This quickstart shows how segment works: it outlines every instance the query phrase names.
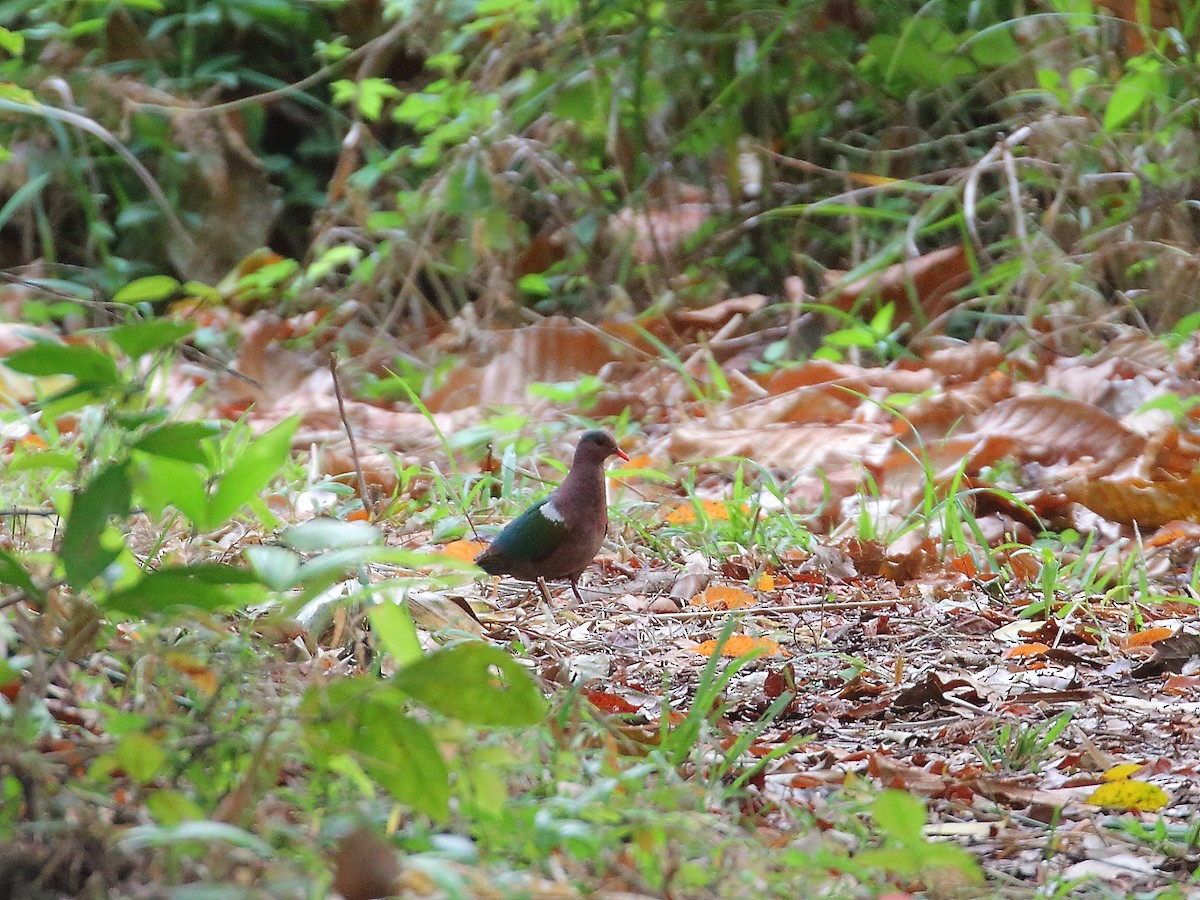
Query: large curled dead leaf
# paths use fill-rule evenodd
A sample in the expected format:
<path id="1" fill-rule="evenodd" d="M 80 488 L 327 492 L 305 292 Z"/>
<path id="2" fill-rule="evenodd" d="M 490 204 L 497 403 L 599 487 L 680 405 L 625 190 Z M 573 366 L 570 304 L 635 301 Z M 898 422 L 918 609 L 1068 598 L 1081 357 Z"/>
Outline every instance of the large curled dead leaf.
<path id="1" fill-rule="evenodd" d="M 845 310 L 856 310 L 863 299 L 876 297 L 879 304 L 896 303 L 897 322 L 912 319 L 913 297 L 920 308 L 924 319 L 934 319 L 949 308 L 948 294 L 966 282 L 970 269 L 966 252 L 962 245 L 955 245 L 896 263 L 878 272 L 861 277 L 842 288 L 831 298 L 831 303 Z"/>
<path id="2" fill-rule="evenodd" d="M 562 317 L 552 317 L 532 326 L 491 333 L 487 341 L 493 352 L 489 359 L 466 358 L 448 374 L 442 387 L 426 398 L 426 407 L 435 412 L 502 405 L 523 405 L 528 401 L 527 390 L 535 382 L 555 383 L 575 380 L 584 374 L 596 375 L 608 364 L 619 359 L 621 355 L 615 342 L 606 340 L 593 329 L 581 327 Z"/>

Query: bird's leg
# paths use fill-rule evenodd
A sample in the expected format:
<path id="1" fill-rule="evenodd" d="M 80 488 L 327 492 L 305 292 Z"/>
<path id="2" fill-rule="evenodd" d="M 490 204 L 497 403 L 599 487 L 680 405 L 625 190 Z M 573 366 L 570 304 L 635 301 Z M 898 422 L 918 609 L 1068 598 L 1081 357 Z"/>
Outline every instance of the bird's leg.
<path id="1" fill-rule="evenodd" d="M 555 622 L 555 618 L 553 613 L 552 600 L 549 590 L 544 578 L 539 576 L 537 580 L 545 613 L 550 622 Z"/>
<path id="2" fill-rule="evenodd" d="M 573 576 L 570 580 L 571 587 L 578 604 L 583 602 L 577 586 L 579 576 Z"/>

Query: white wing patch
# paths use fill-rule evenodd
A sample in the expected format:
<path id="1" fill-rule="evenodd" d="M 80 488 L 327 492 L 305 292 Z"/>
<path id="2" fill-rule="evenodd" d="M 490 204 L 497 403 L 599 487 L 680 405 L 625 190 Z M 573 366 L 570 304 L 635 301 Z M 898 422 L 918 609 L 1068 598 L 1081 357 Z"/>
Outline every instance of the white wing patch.
<path id="1" fill-rule="evenodd" d="M 565 518 L 561 512 L 557 508 L 552 501 L 548 501 L 540 507 L 540 513 L 547 519 L 553 522 L 561 524 L 565 523 Z"/>

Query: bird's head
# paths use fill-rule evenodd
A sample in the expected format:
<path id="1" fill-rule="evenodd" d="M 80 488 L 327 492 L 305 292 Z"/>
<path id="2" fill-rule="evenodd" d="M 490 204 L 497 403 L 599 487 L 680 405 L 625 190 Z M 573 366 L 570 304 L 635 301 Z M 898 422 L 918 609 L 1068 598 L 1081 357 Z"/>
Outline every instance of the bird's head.
<path id="1" fill-rule="evenodd" d="M 587 461 L 601 464 L 609 457 L 615 455 L 627 461 L 629 457 L 616 443 L 614 439 L 604 431 L 594 430 L 583 433 L 580 439 L 575 452 L 575 462 Z"/>

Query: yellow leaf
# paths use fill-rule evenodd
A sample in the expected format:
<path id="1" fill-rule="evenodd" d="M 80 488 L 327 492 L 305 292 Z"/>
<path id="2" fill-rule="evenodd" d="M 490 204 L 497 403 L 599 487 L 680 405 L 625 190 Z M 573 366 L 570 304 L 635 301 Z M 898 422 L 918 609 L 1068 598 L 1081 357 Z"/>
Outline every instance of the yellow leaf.
<path id="1" fill-rule="evenodd" d="M 739 588 L 721 585 L 714 585 L 709 587 L 703 592 L 692 598 L 691 604 L 697 606 L 703 606 L 714 609 L 735 609 L 752 605 L 754 601 L 753 596 Z"/>
<path id="2" fill-rule="evenodd" d="M 756 589 L 761 592 L 769 592 L 775 590 L 775 579 L 772 574 L 764 572 L 757 580 Z"/>
<path id="3" fill-rule="evenodd" d="M 1123 810 L 1140 811 L 1154 811 L 1165 807 L 1169 801 L 1168 795 L 1160 788 L 1146 782 L 1130 780 L 1111 781 L 1099 787 L 1087 798 L 1086 802 L 1100 806 Z"/>
<path id="4" fill-rule="evenodd" d="M 1137 763 L 1122 763 L 1106 771 L 1102 777 L 1105 782 L 1113 782 L 1128 779 L 1136 772 L 1143 768 L 1145 764 Z"/>

